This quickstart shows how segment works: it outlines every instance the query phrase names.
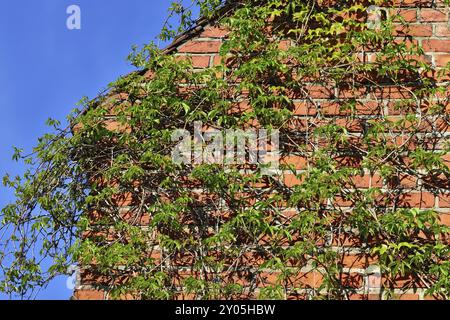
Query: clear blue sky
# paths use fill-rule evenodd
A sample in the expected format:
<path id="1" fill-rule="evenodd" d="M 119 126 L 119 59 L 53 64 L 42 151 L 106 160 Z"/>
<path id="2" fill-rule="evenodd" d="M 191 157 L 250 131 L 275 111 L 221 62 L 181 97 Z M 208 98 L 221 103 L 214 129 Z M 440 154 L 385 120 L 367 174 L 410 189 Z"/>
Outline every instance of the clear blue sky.
<path id="1" fill-rule="evenodd" d="M 23 171 L 23 167 L 11 161 L 12 146 L 17 146 L 29 151 L 39 137 L 48 130 L 44 122 L 50 117 L 62 120 L 83 96 L 94 97 L 111 82 L 119 76 L 133 70 L 126 60 L 132 44 L 140 45 L 153 40 L 158 33 L 166 17 L 171 0 L 2 0 L 0 14 L 0 175 L 10 172 L 14 175 Z M 72 292 L 66 288 L 66 277 L 60 277 L 38 295 L 38 299 L 68 299 Z M 81 9 L 81 30 L 68 30 L 66 26 L 67 15 L 66 10 L 69 5 L 78 5 Z M 0 207 L 12 200 L 11 192 L 0 187 Z M 0 299 L 6 298 L 0 295 Z"/>

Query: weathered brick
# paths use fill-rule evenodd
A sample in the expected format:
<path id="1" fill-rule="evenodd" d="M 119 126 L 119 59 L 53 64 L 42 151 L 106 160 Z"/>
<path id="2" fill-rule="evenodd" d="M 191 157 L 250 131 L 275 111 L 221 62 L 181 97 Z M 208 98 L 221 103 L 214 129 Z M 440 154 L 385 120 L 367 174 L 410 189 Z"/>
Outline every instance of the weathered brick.
<path id="1" fill-rule="evenodd" d="M 396 295 L 398 296 L 396 298 L 399 300 L 419 300 L 420 298 L 418 294 L 404 294 L 400 295 Z"/>
<path id="2" fill-rule="evenodd" d="M 441 67 L 445 67 L 450 61 L 450 54 L 437 54 L 433 57 L 435 57 L 435 62 L 436 66 Z"/>
<path id="3" fill-rule="evenodd" d="M 352 178 L 351 180 L 353 184 L 354 184 L 356 188 L 361 188 L 378 187 L 382 187 L 383 185 L 383 180 L 380 176 L 376 175 L 370 176 L 372 175 L 366 175 L 362 176 L 357 176 Z"/>
<path id="4" fill-rule="evenodd" d="M 285 156 L 281 157 L 280 162 L 281 165 L 286 165 L 293 166 L 296 170 L 305 169 L 307 165 L 307 160 L 305 157 L 294 155 L 287 155 L 289 156 Z"/>
<path id="5" fill-rule="evenodd" d="M 435 197 L 433 194 L 426 192 L 422 192 L 418 193 L 411 193 L 402 195 L 399 200 L 399 205 L 402 206 L 416 208 L 433 208 L 435 204 Z"/>
<path id="6" fill-rule="evenodd" d="M 334 97 L 334 88 L 318 85 L 313 85 L 309 87 L 305 90 L 307 91 L 309 96 L 313 99 L 330 99 Z"/>
<path id="7" fill-rule="evenodd" d="M 345 287 L 355 288 L 359 288 L 363 287 L 364 283 L 364 280 L 362 275 L 358 273 L 343 273 L 339 280 L 340 280 L 342 285 Z"/>
<path id="8" fill-rule="evenodd" d="M 338 118 L 340 119 L 336 119 L 336 125 L 344 127 L 349 131 L 352 132 L 362 132 L 363 128 L 362 125 L 363 125 L 361 121 L 360 120 L 356 120 L 344 118 Z"/>
<path id="9" fill-rule="evenodd" d="M 210 26 L 208 27 L 206 27 L 202 33 L 201 32 L 200 37 L 214 38 L 222 38 L 226 36 L 229 32 L 226 28 L 219 27 L 213 26 L 215 27 Z"/>
<path id="10" fill-rule="evenodd" d="M 285 174 L 284 177 L 284 184 L 289 188 L 294 186 L 299 185 L 303 182 L 303 179 L 300 178 L 293 174 Z"/>
<path id="11" fill-rule="evenodd" d="M 279 42 L 278 48 L 281 50 L 288 50 L 291 45 L 291 41 L 289 40 L 283 40 Z"/>
<path id="12" fill-rule="evenodd" d="M 399 16 L 406 22 L 416 22 L 417 20 L 417 10 L 415 9 L 394 9 L 393 11 L 392 9 L 390 14 L 393 16 Z M 396 21 L 401 21 L 401 19 L 396 19 Z"/>
<path id="13" fill-rule="evenodd" d="M 441 223 L 447 226 L 450 226 L 450 211 L 449 213 L 443 214 L 440 215 L 440 219 Z"/>
<path id="14" fill-rule="evenodd" d="M 439 207 L 442 208 L 450 208 L 450 194 L 440 194 L 438 197 Z"/>
<path id="15" fill-rule="evenodd" d="M 450 37 L 450 25 L 446 23 L 447 24 L 436 24 L 435 27 L 435 33 L 434 35 L 438 37 Z"/>
<path id="16" fill-rule="evenodd" d="M 420 13 L 422 22 L 444 22 L 448 21 L 447 13 L 446 10 L 442 9 L 441 10 L 435 9 L 421 9 Z"/>
<path id="17" fill-rule="evenodd" d="M 183 53 L 218 53 L 221 45 L 221 41 L 192 41 L 183 45 L 178 48 L 178 52 Z"/>
<path id="18" fill-rule="evenodd" d="M 414 24 L 416 25 L 396 26 L 395 31 L 396 35 L 407 36 L 416 36 L 425 37 L 432 36 L 432 25 L 428 25 Z"/>
<path id="19" fill-rule="evenodd" d="M 430 39 L 428 39 L 423 41 L 422 45 L 425 51 L 434 52 L 450 52 L 450 40 Z"/>
<path id="20" fill-rule="evenodd" d="M 176 58 L 180 60 L 185 60 L 190 59 L 194 68 L 205 68 L 209 67 L 211 57 L 208 55 L 180 55 Z"/>
<path id="21" fill-rule="evenodd" d="M 77 300 L 104 300 L 104 292 L 97 290 L 76 290 L 74 293 L 74 299 Z"/>
<path id="22" fill-rule="evenodd" d="M 192 56 L 192 62 L 194 67 L 199 68 L 207 68 L 210 64 L 210 56 Z"/>

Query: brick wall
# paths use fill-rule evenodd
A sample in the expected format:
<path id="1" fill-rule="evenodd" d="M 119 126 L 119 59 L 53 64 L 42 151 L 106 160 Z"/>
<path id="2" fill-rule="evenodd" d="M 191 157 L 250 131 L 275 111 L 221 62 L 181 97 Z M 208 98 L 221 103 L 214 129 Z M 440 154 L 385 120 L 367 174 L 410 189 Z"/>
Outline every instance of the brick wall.
<path id="1" fill-rule="evenodd" d="M 403 116 L 393 106 L 396 100 L 404 98 L 409 93 L 393 87 L 373 91 L 363 88 L 357 92 L 334 87 L 311 85 L 308 89 L 312 102 L 300 96 L 294 98 L 294 113 L 296 122 L 292 125 L 299 130 L 311 123 L 326 122 L 335 119 L 353 133 L 357 135 L 363 131 L 362 124 L 364 120 L 387 115 L 393 119 Z M 399 10 L 400 14 L 410 23 L 408 28 L 398 26 L 396 30 L 399 41 L 415 41 L 424 47 L 425 54 L 421 59 L 438 68 L 446 65 L 450 60 L 450 30 L 449 11 L 442 1 L 413 0 L 395 1 L 399 8 L 389 10 Z M 347 249 L 343 261 L 346 279 L 342 282 L 354 289 L 354 293 L 350 295 L 349 299 L 380 299 L 380 285 L 383 280 L 379 277 L 375 262 L 368 254 L 362 253 L 354 239 L 344 239 Z M 194 68 L 201 69 L 219 64 L 221 59 L 218 53 L 227 31 L 216 26 L 204 25 L 195 36 L 171 47 L 167 54 L 174 54 L 181 59 L 191 57 Z M 405 175 L 397 181 L 407 190 L 400 201 L 399 206 L 423 208 L 433 208 L 438 211 L 444 224 L 450 225 L 450 196 L 444 193 L 425 191 L 421 188 L 428 181 L 420 181 L 414 177 Z M 74 295 L 74 299 L 108 299 L 107 292 L 95 289 L 100 280 L 86 271 L 82 271 L 79 283 Z M 305 268 L 292 282 L 306 289 L 302 292 L 291 293 L 288 299 L 302 299 L 307 297 L 308 290 L 319 286 L 322 280 L 320 273 Z M 379 175 L 366 172 L 363 176 L 356 178 L 352 187 L 363 189 L 375 186 L 388 188 L 391 182 L 382 180 Z M 359 103 L 357 105 L 358 115 L 357 119 L 350 119 L 345 111 L 340 110 L 335 100 L 357 97 Z M 448 125 L 447 119 L 424 119 L 423 134 L 435 132 L 436 125 L 440 126 L 440 131 L 449 134 Z M 304 155 L 292 154 L 283 158 L 281 162 L 294 165 L 299 173 L 307 166 L 309 159 Z M 396 298 L 412 300 L 431 299 L 424 294 L 425 287 L 417 290 L 395 291 Z M 284 172 L 284 182 L 288 188 L 301 183 L 292 172 Z M 256 252 L 248 252 L 243 263 L 257 265 L 262 261 Z M 117 203 L 126 219 L 132 199 L 123 199 Z M 331 199 L 344 210 L 352 208 L 352 202 L 345 199 Z M 273 282 L 277 275 L 268 271 L 264 276 L 266 284 Z M 294 208 L 284 208 L 285 218 L 297 214 L 298 210 Z M 374 53 L 366 52 L 360 57 L 369 62 L 373 59 Z M 180 257 L 180 264 L 189 265 L 188 257 Z M 145 226 L 151 218 L 143 216 L 140 223 Z M 317 117 L 317 105 L 320 105 L 321 118 Z M 405 141 L 398 135 L 398 141 L 392 142 L 400 144 Z M 245 278 L 229 280 L 244 283 Z M 398 279 L 398 286 L 409 279 Z M 450 155 L 446 155 L 446 161 L 450 166 Z M 179 299 L 190 298 L 181 294 Z M 158 247 L 153 254 L 158 257 Z M 447 104 L 447 115 L 450 110 Z M 447 96 L 450 91 L 447 86 Z M 374 270 L 368 272 L 369 267 Z"/>

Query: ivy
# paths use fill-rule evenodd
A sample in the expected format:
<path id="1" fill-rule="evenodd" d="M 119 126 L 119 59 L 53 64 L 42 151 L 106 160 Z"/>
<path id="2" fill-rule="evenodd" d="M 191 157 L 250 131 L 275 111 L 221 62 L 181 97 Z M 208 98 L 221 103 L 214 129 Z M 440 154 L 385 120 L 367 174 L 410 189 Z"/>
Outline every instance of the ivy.
<path id="1" fill-rule="evenodd" d="M 449 167 L 442 160 L 449 151 L 449 143 L 437 120 L 448 125 L 448 84 L 429 74 L 448 78 L 449 68 L 437 70 L 415 58 L 423 54 L 422 47 L 397 41 L 394 22 L 407 24 L 393 14 L 376 29 L 367 27 L 366 12 L 369 5 L 383 5 L 383 1 L 346 0 L 332 6 L 328 1 L 278 0 L 256 1 L 193 0 L 192 5 L 199 6 L 202 19 L 211 19 L 230 31 L 220 50 L 222 64 L 199 71 L 194 69 L 189 59 L 182 61 L 158 48 L 154 43 L 133 50 L 128 59 L 138 70 L 112 83 L 108 91 L 91 102 L 84 98 L 69 117 L 70 127 L 63 128 L 58 120 L 47 121 L 53 133 L 44 135 L 30 155 L 23 155 L 23 150 L 15 149 L 13 160 L 25 160 L 30 169 L 21 177 L 4 176 L 3 183 L 15 191 L 16 200 L 1 210 L 0 291 L 27 296 L 73 264 L 78 264 L 85 276 L 112 298 L 170 299 L 185 296 L 201 299 L 240 298 L 284 299 L 297 293 L 313 299 L 346 299 L 357 290 L 345 280 L 349 273 L 343 259 L 349 249 L 355 249 L 360 257 L 369 257 L 379 265 L 386 291 L 393 289 L 399 277 L 411 279 L 403 288 L 426 287 L 426 294 L 446 299 L 450 296 L 448 227 L 442 224 L 437 210 L 413 208 L 401 204 L 408 192 L 438 194 L 449 193 Z M 171 159 L 171 133 L 180 128 L 192 130 L 194 120 L 212 128 L 248 128 L 251 124 L 280 131 L 282 156 L 295 155 L 306 159 L 307 165 L 299 171 L 294 165 L 281 165 L 280 169 L 299 181 L 289 186 L 281 174 L 266 176 L 261 165 L 226 167 L 214 164 L 174 164 Z M 161 34 L 161 40 L 168 40 L 196 25 L 191 9 L 176 1 Z M 372 99 L 378 112 L 363 114 L 359 111 L 368 105 L 363 95 L 376 96 L 397 89 L 405 93 L 402 99 Z M 295 115 L 295 105 L 299 100 L 307 105 L 309 117 Z M 406 187 L 399 182 L 404 175 L 422 182 L 414 187 Z M 316 99 L 313 91 L 318 89 L 331 90 L 329 99 Z M 251 108 L 236 113 L 234 107 L 244 99 Z M 359 188 L 357 181 L 372 175 L 370 186 Z M 375 60 L 369 63 L 359 58 L 366 53 L 373 53 Z M 384 113 L 385 108 L 392 108 L 400 115 L 392 118 Z M 336 104 L 336 110 L 330 115 L 325 102 Z M 303 280 L 311 276 L 321 280 L 315 285 Z M 355 122 L 361 129 L 354 131 L 349 122 Z M 375 183 L 377 175 L 384 185 Z"/>

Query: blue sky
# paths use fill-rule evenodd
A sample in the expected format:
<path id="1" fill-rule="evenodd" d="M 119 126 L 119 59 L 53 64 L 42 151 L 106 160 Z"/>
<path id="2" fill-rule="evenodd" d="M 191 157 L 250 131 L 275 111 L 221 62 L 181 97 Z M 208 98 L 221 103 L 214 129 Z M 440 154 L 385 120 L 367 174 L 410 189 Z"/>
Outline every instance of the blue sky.
<path id="1" fill-rule="evenodd" d="M 23 165 L 11 162 L 12 146 L 17 146 L 29 151 L 35 144 L 38 137 L 49 130 L 44 123 L 50 117 L 62 120 L 83 96 L 94 97 L 119 76 L 127 73 L 133 69 L 125 60 L 133 44 L 141 45 L 155 39 L 167 15 L 170 0 L 2 0 L 2 10 L 0 10 L 0 113 L 1 117 L 0 134 L 0 176 L 8 172 L 14 175 L 23 172 Z M 66 277 L 60 277 L 38 295 L 38 299 L 68 299 L 72 292 L 66 288 Z M 81 30 L 67 30 L 66 23 L 68 16 L 65 11 L 69 5 L 78 5 L 81 9 Z M 13 200 L 11 192 L 1 187 L 0 192 L 0 207 Z M 0 299 L 6 298 L 0 295 Z"/>

